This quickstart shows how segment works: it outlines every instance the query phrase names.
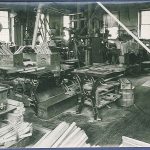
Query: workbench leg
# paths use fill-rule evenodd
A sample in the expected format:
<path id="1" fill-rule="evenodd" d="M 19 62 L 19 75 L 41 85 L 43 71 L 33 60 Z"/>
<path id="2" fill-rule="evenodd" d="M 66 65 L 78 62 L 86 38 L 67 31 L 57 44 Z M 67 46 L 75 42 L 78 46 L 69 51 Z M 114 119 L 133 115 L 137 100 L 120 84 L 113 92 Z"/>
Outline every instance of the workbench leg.
<path id="1" fill-rule="evenodd" d="M 78 97 L 78 103 L 76 113 L 79 114 L 80 114 L 83 108 L 85 99 L 82 95 L 78 95 L 77 99 Z"/>
<path id="2" fill-rule="evenodd" d="M 36 90 L 37 92 L 37 88 L 39 84 L 39 81 L 35 80 L 31 80 L 30 85 L 31 83 L 31 87 L 30 91 L 31 95 L 31 99 L 32 101 L 30 105 L 33 106 L 34 112 L 35 110 L 35 115 L 38 116 L 38 103 L 39 101 L 38 96 Z"/>
<path id="3" fill-rule="evenodd" d="M 31 97 L 32 101 L 30 104 L 30 106 L 32 106 L 35 112 L 36 117 L 38 114 L 38 102 L 36 94 L 33 90 L 31 93 Z"/>
<path id="4" fill-rule="evenodd" d="M 97 106 L 96 105 L 96 101 L 95 97 L 92 97 L 91 99 L 93 110 L 94 120 L 98 120 L 98 119 L 102 120 L 98 113 Z M 100 118 L 99 119 L 99 117 L 100 117 Z"/>

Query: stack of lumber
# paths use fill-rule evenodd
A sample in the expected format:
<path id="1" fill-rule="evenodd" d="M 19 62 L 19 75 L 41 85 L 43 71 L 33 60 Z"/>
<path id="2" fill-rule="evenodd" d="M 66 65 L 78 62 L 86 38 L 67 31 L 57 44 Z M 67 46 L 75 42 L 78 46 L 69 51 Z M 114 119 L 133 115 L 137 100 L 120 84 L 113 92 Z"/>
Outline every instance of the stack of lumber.
<path id="1" fill-rule="evenodd" d="M 3 125 L 2 126 L 0 129 L 0 146 L 4 147 L 9 143 L 17 143 L 17 141 L 25 138 L 26 137 L 32 136 L 32 124 L 27 122 L 24 122 L 24 113 L 25 109 L 23 104 L 22 102 L 18 102 L 14 100 L 8 99 L 8 104 L 11 105 L 9 104 L 16 106 L 16 108 L 12 113 L 8 113 L 7 116 L 7 124 Z"/>
<path id="2" fill-rule="evenodd" d="M 32 135 L 32 124 L 31 124 L 27 122 L 21 122 L 23 123 L 14 124 L 16 125 L 8 124 L 4 126 L 5 127 L 0 128 L 0 146 L 5 147 L 5 145 L 6 145 L 11 142 L 15 144 L 15 142 L 16 144 L 18 140 L 23 139 L 26 137 L 28 137 Z"/>
<path id="3" fill-rule="evenodd" d="M 25 109 L 23 106 L 19 106 L 18 108 L 17 106 L 13 113 L 8 113 L 7 115 L 7 119 L 10 123 L 17 124 L 19 122 L 23 122 L 24 120 L 24 115 L 23 117 Z"/>
<path id="4" fill-rule="evenodd" d="M 88 138 L 84 131 L 81 128 L 77 127 L 75 122 L 73 122 L 70 126 L 68 123 L 64 122 L 62 122 L 52 131 L 44 137 L 37 142 L 33 147 L 34 148 L 49 148 L 66 147 L 98 147 L 96 146 L 91 146 L 91 145 L 87 143 Z"/>
<path id="5" fill-rule="evenodd" d="M 150 147 L 150 144 L 148 143 L 143 142 L 135 139 L 124 136 L 122 138 L 122 145 L 121 143 L 120 147 Z"/>

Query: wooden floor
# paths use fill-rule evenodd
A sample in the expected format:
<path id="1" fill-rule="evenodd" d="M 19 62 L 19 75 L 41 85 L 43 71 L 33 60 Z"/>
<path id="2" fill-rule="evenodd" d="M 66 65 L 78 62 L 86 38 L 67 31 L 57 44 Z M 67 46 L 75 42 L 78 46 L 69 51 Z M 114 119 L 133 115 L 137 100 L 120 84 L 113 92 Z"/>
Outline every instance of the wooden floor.
<path id="1" fill-rule="evenodd" d="M 129 108 L 125 108 L 121 107 L 116 104 L 112 104 L 110 108 L 105 108 L 99 111 L 99 113 L 101 113 L 103 119 L 102 121 L 94 122 L 89 122 L 92 118 L 92 114 L 91 109 L 87 107 L 84 109 L 82 114 L 80 115 L 75 114 L 75 109 L 73 108 L 52 119 L 47 121 L 45 120 L 41 120 L 34 116 L 33 112 L 29 109 L 28 108 L 25 115 L 25 119 L 30 122 L 36 123 L 48 128 L 53 129 L 62 121 L 66 121 L 67 122 L 72 123 L 73 121 L 77 123 L 77 126 L 81 127 L 85 131 L 89 138 L 89 142 L 90 144 L 94 144 L 102 146 L 118 146 L 121 144 L 121 140 L 122 136 L 126 136 L 139 140 L 149 143 L 150 143 L 150 92 L 150 88 L 141 86 L 142 84 L 148 80 L 150 80 L 150 76 L 146 75 L 138 77 L 134 78 L 130 78 L 133 83 L 135 87 L 135 106 L 133 106 Z"/>

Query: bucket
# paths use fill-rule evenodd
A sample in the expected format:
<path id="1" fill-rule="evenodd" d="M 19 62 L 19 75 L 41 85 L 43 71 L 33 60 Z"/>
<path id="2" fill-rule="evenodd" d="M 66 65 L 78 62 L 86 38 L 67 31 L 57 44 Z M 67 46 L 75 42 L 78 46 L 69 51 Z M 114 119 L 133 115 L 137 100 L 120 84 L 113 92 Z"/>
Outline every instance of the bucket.
<path id="1" fill-rule="evenodd" d="M 132 106 L 134 103 L 134 87 L 131 89 L 125 89 L 120 91 L 122 92 L 120 92 L 122 96 L 122 98 L 120 100 L 120 106 L 127 107 Z"/>

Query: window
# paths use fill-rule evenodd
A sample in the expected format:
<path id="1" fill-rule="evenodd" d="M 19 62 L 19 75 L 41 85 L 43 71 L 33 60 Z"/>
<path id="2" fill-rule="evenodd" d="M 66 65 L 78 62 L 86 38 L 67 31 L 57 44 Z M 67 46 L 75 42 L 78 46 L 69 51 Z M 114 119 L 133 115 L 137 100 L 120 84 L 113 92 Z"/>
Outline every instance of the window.
<path id="1" fill-rule="evenodd" d="M 139 17 L 140 21 L 140 27 L 139 30 L 140 28 L 139 35 L 140 33 L 139 37 L 143 39 L 150 39 L 150 11 L 141 11 L 140 14 L 140 19 Z"/>
<path id="2" fill-rule="evenodd" d="M 118 36 L 118 30 L 119 28 L 117 22 L 108 14 L 104 14 L 103 17 L 104 24 L 104 28 L 109 30 L 110 37 L 108 38 L 111 39 L 116 39 Z M 117 18 L 119 18 L 118 13 L 113 13 L 113 15 Z"/>
<path id="3" fill-rule="evenodd" d="M 9 25 L 9 15 L 8 11 L 1 11 L 0 9 L 0 22 L 2 25 L 2 29 L 0 33 L 0 41 L 2 41 L 9 42 L 10 40 Z"/>
<path id="4" fill-rule="evenodd" d="M 68 29 L 67 29 L 68 27 L 69 29 L 70 23 L 70 17 L 68 16 L 63 16 L 63 27 L 65 27 L 66 29 L 64 29 L 64 38 L 65 40 L 69 40 L 69 33 Z"/>

